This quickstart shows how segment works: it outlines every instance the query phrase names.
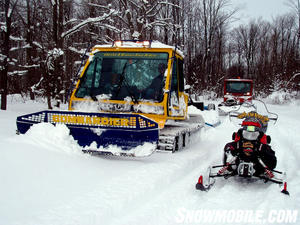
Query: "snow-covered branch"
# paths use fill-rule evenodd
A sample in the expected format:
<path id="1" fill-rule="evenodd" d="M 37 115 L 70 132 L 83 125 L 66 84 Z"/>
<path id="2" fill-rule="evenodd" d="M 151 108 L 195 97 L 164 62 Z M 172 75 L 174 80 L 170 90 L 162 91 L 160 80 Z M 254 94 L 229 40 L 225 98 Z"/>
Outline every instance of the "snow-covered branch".
<path id="1" fill-rule="evenodd" d="M 64 21 L 64 26 L 66 26 L 66 25 L 74 23 L 78 21 L 78 19 L 74 18 L 73 18 L 69 20 L 65 22 Z"/>
<path id="2" fill-rule="evenodd" d="M 94 7 L 103 9 L 108 10 L 109 10 L 109 9 L 111 6 L 111 4 L 109 4 L 106 6 L 101 5 L 93 3 L 88 3 L 88 5 Z"/>
<path id="3" fill-rule="evenodd" d="M 67 31 L 62 33 L 61 37 L 64 38 L 77 32 L 81 29 L 89 24 L 92 24 L 101 22 L 106 20 L 112 16 L 116 15 L 119 13 L 115 10 L 110 10 L 110 12 L 106 14 L 105 12 L 102 16 L 101 16 L 94 18 L 89 18 L 83 21 L 77 25 L 76 25 L 72 28 Z"/>
<path id="4" fill-rule="evenodd" d="M 82 49 L 79 50 L 74 47 L 70 47 L 72 46 L 68 47 L 69 50 L 77 54 L 81 55 L 85 53 L 85 51 L 86 50 Z"/>
<path id="5" fill-rule="evenodd" d="M 296 77 L 300 76 L 300 73 L 297 73 L 295 74 L 290 78 L 286 84 L 286 86 L 288 86 L 290 82 L 296 78 Z"/>
<path id="6" fill-rule="evenodd" d="M 28 70 L 24 70 L 20 71 L 17 71 L 9 72 L 8 75 L 11 76 L 17 75 L 22 76 L 26 74 L 27 74 Z"/>
<path id="7" fill-rule="evenodd" d="M 10 40 L 17 41 L 24 41 L 26 40 L 22 37 L 17 37 L 10 35 Z"/>

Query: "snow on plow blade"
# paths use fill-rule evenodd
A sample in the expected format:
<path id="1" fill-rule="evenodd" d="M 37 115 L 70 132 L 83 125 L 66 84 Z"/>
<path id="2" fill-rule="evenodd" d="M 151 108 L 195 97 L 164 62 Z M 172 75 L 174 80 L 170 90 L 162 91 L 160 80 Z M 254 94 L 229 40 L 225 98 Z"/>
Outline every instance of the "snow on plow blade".
<path id="1" fill-rule="evenodd" d="M 69 128 L 70 133 L 73 137 L 83 149 L 86 152 L 96 152 L 117 155 L 140 156 L 147 156 L 154 152 L 156 148 L 158 140 L 159 132 L 157 123 L 150 119 L 140 115 L 126 114 L 96 113 L 65 111 L 52 111 L 42 111 L 17 117 L 17 129 L 19 133 L 23 134 L 27 132 L 33 124 L 41 123 L 64 124 Z M 151 150 L 142 148 L 140 151 L 137 147 L 146 143 L 153 143 Z"/>

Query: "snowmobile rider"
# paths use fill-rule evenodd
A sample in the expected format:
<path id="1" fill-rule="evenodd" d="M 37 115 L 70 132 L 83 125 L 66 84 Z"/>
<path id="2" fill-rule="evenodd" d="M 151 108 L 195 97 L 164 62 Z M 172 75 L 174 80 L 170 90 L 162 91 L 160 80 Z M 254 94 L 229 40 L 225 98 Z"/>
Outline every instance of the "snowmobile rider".
<path id="1" fill-rule="evenodd" d="M 238 132 L 233 133 L 233 142 L 227 143 L 224 148 L 224 157 L 223 162 L 225 166 L 218 172 L 221 174 L 237 174 L 237 166 L 240 161 L 247 162 L 252 162 L 255 171 L 253 175 L 256 176 L 262 175 L 269 179 L 274 177 L 272 170 L 276 167 L 277 161 L 275 153 L 271 148 L 270 144 L 270 137 L 265 134 L 262 130 L 263 126 L 261 121 L 259 119 L 252 117 L 245 119 L 242 123 L 242 128 L 238 130 Z M 230 164 L 236 164 L 231 166 Z"/>

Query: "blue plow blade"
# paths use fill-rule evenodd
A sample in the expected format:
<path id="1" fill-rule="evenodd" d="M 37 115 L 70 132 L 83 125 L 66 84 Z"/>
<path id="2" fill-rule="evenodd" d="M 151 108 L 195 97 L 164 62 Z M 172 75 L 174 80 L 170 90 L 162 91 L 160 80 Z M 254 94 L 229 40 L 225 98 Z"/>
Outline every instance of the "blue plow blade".
<path id="1" fill-rule="evenodd" d="M 158 124 L 154 121 L 144 116 L 132 114 L 122 114 L 100 113 L 79 112 L 69 111 L 54 111 L 46 110 L 17 117 L 16 124 L 17 122 L 17 129 L 19 133 L 24 134 L 29 130 L 32 125 L 40 123 L 50 123 L 54 125 L 59 124 L 65 124 L 69 129 L 72 136 L 85 151 L 98 152 L 98 147 L 103 147 L 101 153 L 115 153 L 115 151 L 106 150 L 109 145 L 114 145 L 120 147 L 122 151 L 118 153 L 118 155 L 127 154 L 133 156 L 135 155 L 130 150 L 145 143 L 151 143 L 155 145 L 154 151 L 158 142 L 159 134 Z M 89 146 L 96 141 L 97 149 L 89 149 Z"/>

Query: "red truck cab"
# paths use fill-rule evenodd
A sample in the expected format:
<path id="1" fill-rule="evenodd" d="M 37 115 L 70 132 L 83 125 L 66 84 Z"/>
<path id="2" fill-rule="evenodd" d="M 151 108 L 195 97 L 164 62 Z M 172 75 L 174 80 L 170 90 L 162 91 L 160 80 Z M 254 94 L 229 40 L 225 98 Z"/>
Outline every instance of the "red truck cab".
<path id="1" fill-rule="evenodd" d="M 224 82 L 224 101 L 225 103 L 240 104 L 244 102 L 245 101 L 252 101 L 253 91 L 253 80 L 247 79 L 225 79 Z"/>

